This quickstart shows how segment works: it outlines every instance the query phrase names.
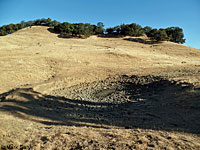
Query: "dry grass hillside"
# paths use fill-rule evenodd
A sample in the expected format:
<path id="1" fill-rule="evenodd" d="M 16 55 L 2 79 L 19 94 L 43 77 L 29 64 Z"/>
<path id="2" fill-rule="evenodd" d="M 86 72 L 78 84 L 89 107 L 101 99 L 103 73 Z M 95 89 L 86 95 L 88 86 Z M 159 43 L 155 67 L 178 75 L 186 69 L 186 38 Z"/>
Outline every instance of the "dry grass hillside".
<path id="1" fill-rule="evenodd" d="M 170 149 L 200 149 L 200 97 L 200 50 L 170 42 L 155 43 L 149 40 L 145 37 L 130 37 L 118 38 L 100 37 L 92 36 L 88 39 L 68 38 L 62 38 L 57 34 L 50 32 L 47 27 L 39 27 L 26 28 L 9 35 L 0 37 L 0 145 L 1 149 L 9 149 L 9 145 L 15 149 L 110 149 Z"/>

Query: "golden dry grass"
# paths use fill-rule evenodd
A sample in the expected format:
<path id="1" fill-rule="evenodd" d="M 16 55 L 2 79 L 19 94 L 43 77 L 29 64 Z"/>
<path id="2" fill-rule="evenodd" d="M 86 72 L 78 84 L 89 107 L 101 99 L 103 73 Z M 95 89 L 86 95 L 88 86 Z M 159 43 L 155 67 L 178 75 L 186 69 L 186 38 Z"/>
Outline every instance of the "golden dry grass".
<path id="1" fill-rule="evenodd" d="M 200 138 L 198 134 L 183 132 L 157 130 L 138 128 L 124 129 L 124 127 L 91 123 L 84 124 L 83 127 L 78 127 L 79 122 L 71 122 L 70 127 L 66 124 L 62 125 L 56 122 L 57 119 L 41 117 L 44 115 L 35 116 L 27 112 L 34 112 L 34 106 L 37 113 L 44 108 L 34 104 L 30 107 L 24 107 L 28 105 L 18 105 L 16 102 L 24 103 L 30 100 L 38 100 L 43 99 L 46 95 L 57 96 L 52 94 L 55 90 L 63 89 L 84 83 L 84 84 L 102 80 L 119 75 L 141 75 L 168 76 L 170 81 L 172 79 L 177 81 L 191 83 L 197 88 L 199 87 L 200 54 L 199 50 L 182 45 L 169 42 L 165 42 L 153 44 L 147 44 L 136 42 L 133 37 L 117 38 L 103 38 L 92 36 L 87 39 L 81 39 L 59 38 L 57 34 L 50 33 L 46 27 L 33 27 L 24 29 L 12 34 L 0 38 L 0 92 L 8 101 L 0 102 L 0 146 L 5 146 L 11 144 L 18 146 L 21 144 L 24 146 L 31 146 L 31 149 L 123 149 L 200 149 Z M 176 98 L 181 101 L 181 99 L 194 98 L 195 102 L 199 102 L 199 92 L 190 90 L 185 93 L 181 92 L 176 94 Z M 19 107 L 17 111 L 1 109 L 6 106 L 13 106 L 9 108 Z M 6 97 L 4 96 L 9 90 L 20 88 L 12 93 L 7 93 Z M 192 105 L 193 100 L 183 105 L 184 109 L 188 105 Z M 47 125 L 41 122 L 55 122 L 55 124 Z M 59 118 L 60 116 L 53 112 L 54 118 Z M 30 88 L 34 90 L 29 91 L 23 90 Z M 27 111 L 21 111 L 22 108 Z M 144 39 L 147 37 L 140 37 Z M 8 100 L 15 100 L 14 102 Z"/>

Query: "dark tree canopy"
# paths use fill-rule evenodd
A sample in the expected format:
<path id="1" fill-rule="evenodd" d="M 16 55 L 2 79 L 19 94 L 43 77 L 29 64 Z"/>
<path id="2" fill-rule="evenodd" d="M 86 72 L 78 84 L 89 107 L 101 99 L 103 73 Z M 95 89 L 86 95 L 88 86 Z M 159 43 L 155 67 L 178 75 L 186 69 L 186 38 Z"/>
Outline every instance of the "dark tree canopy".
<path id="1" fill-rule="evenodd" d="M 107 28 L 106 31 L 107 34 L 114 34 L 115 29 L 113 28 Z"/>
<path id="2" fill-rule="evenodd" d="M 152 28 L 148 26 L 144 27 L 143 29 L 146 35 L 152 30 Z"/>
<path id="3" fill-rule="evenodd" d="M 65 34 L 75 36 L 86 38 L 92 35 L 97 34 L 96 32 L 97 26 L 89 24 L 90 23 L 77 23 L 73 24 L 65 22 L 54 26 L 54 31 L 61 34 Z"/>
<path id="4" fill-rule="evenodd" d="M 96 31 L 95 29 L 96 34 L 104 34 L 105 29 L 104 28 L 104 24 L 102 22 L 98 22 L 97 24 Z"/>
<path id="5" fill-rule="evenodd" d="M 106 33 L 109 34 L 121 35 L 126 36 L 142 36 L 144 34 L 144 30 L 143 29 L 140 25 L 133 23 L 131 24 L 126 24 L 128 25 L 124 24 L 120 25 L 121 26 L 116 26 L 112 28 L 111 27 L 106 29 Z"/>
<path id="6" fill-rule="evenodd" d="M 151 29 L 151 31 L 149 27 L 148 29 L 146 28 L 144 29 L 147 36 L 151 38 L 152 39 L 159 41 L 171 41 L 173 42 L 182 44 L 185 43 L 184 35 L 183 32 L 182 28 L 176 27 L 168 27 L 170 28 L 162 29 Z"/>
<path id="7" fill-rule="evenodd" d="M 171 28 L 167 28 L 166 31 L 166 32 L 168 36 L 170 41 L 183 44 L 184 42 L 185 44 L 185 39 L 182 38 L 184 38 L 183 29 L 178 27 L 169 27 Z"/>

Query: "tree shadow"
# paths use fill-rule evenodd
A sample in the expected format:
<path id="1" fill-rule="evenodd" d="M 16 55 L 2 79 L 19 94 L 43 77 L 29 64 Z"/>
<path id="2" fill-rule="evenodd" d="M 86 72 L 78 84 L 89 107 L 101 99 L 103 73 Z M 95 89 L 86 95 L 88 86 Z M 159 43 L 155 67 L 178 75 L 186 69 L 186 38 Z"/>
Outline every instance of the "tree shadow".
<path id="1" fill-rule="evenodd" d="M 48 28 L 47 30 L 51 33 L 58 34 L 60 33 L 55 32 L 53 28 Z"/>
<path id="2" fill-rule="evenodd" d="M 57 34 L 57 37 L 60 38 L 75 38 L 71 35 L 63 34 L 55 32 L 53 28 L 48 28 L 47 30 L 51 33 Z"/>
<path id="3" fill-rule="evenodd" d="M 74 36 L 66 34 L 60 34 L 59 33 L 58 38 L 76 38 Z"/>
<path id="4" fill-rule="evenodd" d="M 115 34 L 99 34 L 98 37 L 105 38 L 123 38 L 124 36 L 125 35 Z"/>
<path id="5" fill-rule="evenodd" d="M 49 125 L 85 126 L 108 128 L 111 126 L 122 127 L 128 129 L 138 128 L 145 129 L 172 131 L 177 131 L 200 134 L 200 106 L 199 95 L 191 95 L 187 93 L 193 90 L 200 93 L 200 90 L 194 89 L 193 85 L 186 83 L 178 84 L 174 82 L 163 79 L 160 79 L 144 84 L 137 82 L 132 82 L 136 79 L 134 75 L 126 82 L 120 82 L 128 98 L 122 104 L 115 104 L 103 102 L 93 102 L 86 100 L 76 100 L 63 97 L 42 94 L 34 91 L 30 88 L 22 88 L 9 91 L 0 95 L 0 111 L 7 112 L 17 117 Z"/>
<path id="6" fill-rule="evenodd" d="M 138 42 L 139 43 L 152 45 L 153 44 L 157 44 L 161 43 L 161 41 L 151 40 L 144 39 L 140 38 L 124 38 L 123 40 L 131 41 L 134 42 Z"/>
<path id="7" fill-rule="evenodd" d="M 62 35 L 62 33 L 58 33 L 54 31 L 54 29 L 50 27 L 51 28 L 46 29 L 51 33 L 58 34 L 58 38 L 77 38 L 81 39 L 80 38 L 84 39 L 86 38 L 82 35 L 78 35 L 80 36 L 76 35 L 78 36 L 63 33 Z M 103 38 L 120 38 L 125 37 L 123 35 L 115 34 L 99 34 L 96 36 Z"/>

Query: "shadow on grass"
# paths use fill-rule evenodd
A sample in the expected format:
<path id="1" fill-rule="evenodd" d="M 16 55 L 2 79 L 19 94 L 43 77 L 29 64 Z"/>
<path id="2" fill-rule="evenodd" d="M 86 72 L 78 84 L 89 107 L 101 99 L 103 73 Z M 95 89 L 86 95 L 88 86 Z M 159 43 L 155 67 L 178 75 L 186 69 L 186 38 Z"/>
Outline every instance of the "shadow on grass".
<path id="1" fill-rule="evenodd" d="M 60 33 L 55 32 L 53 28 L 48 28 L 47 30 L 51 33 L 58 34 Z"/>
<path id="2" fill-rule="evenodd" d="M 105 38 L 123 38 L 125 36 L 118 34 L 99 34 L 98 37 Z"/>
<path id="3" fill-rule="evenodd" d="M 158 44 L 162 42 L 160 41 L 151 40 L 147 40 L 140 38 L 124 38 L 124 40 L 135 42 L 141 43 L 144 44 L 151 44 L 149 45 L 154 44 Z"/>
<path id="4" fill-rule="evenodd" d="M 52 33 L 57 34 L 57 37 L 60 38 L 74 38 L 72 35 L 62 34 L 55 32 L 53 28 L 48 28 L 47 30 Z"/>
<path id="5" fill-rule="evenodd" d="M 48 28 L 47 30 L 52 33 L 57 34 L 57 37 L 60 38 L 64 38 L 71 39 L 69 38 L 80 39 L 85 39 L 85 37 L 83 36 L 78 36 L 77 34 L 77 36 L 69 34 L 61 33 L 59 33 L 55 32 L 53 28 Z"/>
<path id="6" fill-rule="evenodd" d="M 199 96 L 190 95 L 186 93 L 194 88 L 192 85 L 184 83 L 186 86 L 162 79 L 156 80 L 152 82 L 144 84 L 141 84 L 137 82 L 133 82 L 135 77 L 130 77 L 130 81 L 121 83 L 125 92 L 129 99 L 120 104 L 116 104 L 101 102 L 93 102 L 85 100 L 75 100 L 62 97 L 42 94 L 34 91 L 30 88 L 22 88 L 9 91 L 0 95 L 0 111 L 8 112 L 17 117 L 49 125 L 88 126 L 99 128 L 107 128 L 110 126 L 123 127 L 126 129 L 132 129 L 136 128 L 147 129 L 171 131 L 177 131 L 200 134 L 200 105 Z"/>
<path id="7" fill-rule="evenodd" d="M 58 37 L 61 38 L 76 38 L 74 36 L 65 34 L 59 34 Z"/>

